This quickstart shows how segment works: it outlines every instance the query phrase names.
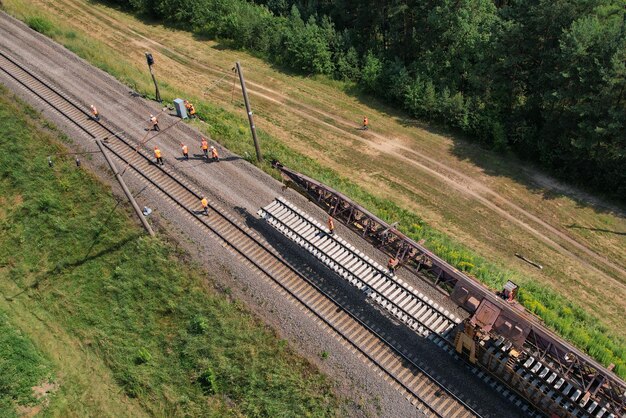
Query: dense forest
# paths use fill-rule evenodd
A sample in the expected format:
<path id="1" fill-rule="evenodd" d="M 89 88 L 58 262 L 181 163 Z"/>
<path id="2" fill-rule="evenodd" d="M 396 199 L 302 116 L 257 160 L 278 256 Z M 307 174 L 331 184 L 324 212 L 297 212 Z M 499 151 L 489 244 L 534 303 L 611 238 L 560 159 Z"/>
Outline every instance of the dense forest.
<path id="1" fill-rule="evenodd" d="M 246 49 L 275 63 L 306 74 L 324 74 L 334 78 L 354 81 L 369 93 L 397 105 L 416 117 L 443 123 L 494 149 L 515 151 L 522 158 L 537 162 L 562 178 L 626 200 L 626 26 L 626 1 L 620 0 L 255 0 L 115 0 L 120 4 L 185 27 L 197 33 L 229 41 L 233 47 Z"/>

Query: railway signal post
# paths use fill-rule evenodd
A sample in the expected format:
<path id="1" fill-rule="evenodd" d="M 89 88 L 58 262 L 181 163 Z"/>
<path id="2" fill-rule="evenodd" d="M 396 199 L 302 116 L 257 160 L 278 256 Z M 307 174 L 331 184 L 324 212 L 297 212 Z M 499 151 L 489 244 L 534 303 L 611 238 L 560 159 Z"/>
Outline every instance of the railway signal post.
<path id="1" fill-rule="evenodd" d="M 156 99 L 158 102 L 162 102 L 158 86 L 153 70 L 152 66 L 154 63 L 154 59 L 151 53 L 145 52 L 146 60 L 149 67 L 150 73 L 154 83 L 155 87 L 155 95 Z"/>

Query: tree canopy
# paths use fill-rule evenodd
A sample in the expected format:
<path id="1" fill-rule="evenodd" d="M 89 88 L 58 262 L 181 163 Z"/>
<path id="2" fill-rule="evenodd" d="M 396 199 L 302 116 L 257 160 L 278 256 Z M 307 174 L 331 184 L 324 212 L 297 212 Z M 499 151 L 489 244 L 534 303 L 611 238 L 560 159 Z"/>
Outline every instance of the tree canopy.
<path id="1" fill-rule="evenodd" d="M 234 47 L 248 50 L 278 64 L 306 74 L 321 74 L 358 83 L 366 91 L 397 105 L 415 116 L 445 124 L 492 148 L 513 150 L 523 158 L 537 162 L 562 178 L 626 200 L 626 1 L 620 0 L 217 0 L 116 0 L 120 4 L 174 22 L 183 23 L 195 32 L 232 41 Z"/>

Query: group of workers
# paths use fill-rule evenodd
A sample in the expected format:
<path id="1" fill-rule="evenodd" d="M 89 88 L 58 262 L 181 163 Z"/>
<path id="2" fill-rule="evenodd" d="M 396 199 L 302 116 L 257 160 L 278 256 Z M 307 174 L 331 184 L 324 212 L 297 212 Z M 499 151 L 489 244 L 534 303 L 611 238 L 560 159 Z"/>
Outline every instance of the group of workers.
<path id="1" fill-rule="evenodd" d="M 219 154 L 217 150 L 213 145 L 209 146 L 208 141 L 202 136 L 200 146 L 203 153 L 204 158 L 208 160 L 210 159 L 215 162 L 219 162 Z M 186 144 L 180 143 L 184 161 L 189 159 L 189 149 Z M 209 151 L 211 155 L 209 159 Z"/>
<path id="2" fill-rule="evenodd" d="M 203 153 L 203 157 L 207 160 L 211 160 L 215 162 L 219 162 L 219 154 L 217 150 L 213 145 L 209 146 L 208 141 L 203 137 L 202 137 L 200 146 Z M 159 147 L 155 145 L 154 149 L 154 153 L 157 165 L 158 164 L 164 165 L 162 158 L 162 153 Z M 189 149 L 186 144 L 180 143 L 181 148 L 184 160 L 189 160 Z M 210 157 L 208 156 L 210 151 Z"/>
<path id="3" fill-rule="evenodd" d="M 204 157 L 208 162 L 209 158 L 213 161 L 219 162 L 219 155 L 218 151 L 214 146 L 210 146 L 206 138 L 201 137 L 200 147 Z M 163 156 L 162 151 L 157 144 L 154 148 L 155 164 L 164 165 Z M 159 132 L 160 130 L 157 117 L 151 113 L 149 119 L 152 130 Z M 190 117 L 194 118 L 196 114 L 195 106 L 187 100 L 185 100 L 185 106 Z M 202 213 L 208 217 L 208 200 L 203 195 L 201 199 Z M 95 105 L 90 105 L 90 109 L 93 120 L 100 121 L 100 115 Z M 189 160 L 189 149 L 186 144 L 180 143 L 184 160 Z"/>
<path id="4" fill-rule="evenodd" d="M 211 152 L 211 161 L 219 162 L 219 155 L 217 150 L 213 145 L 209 146 L 208 141 L 203 137 L 201 137 L 201 147 L 204 157 L 209 161 L 209 151 Z M 162 152 L 158 146 L 154 146 L 155 164 L 164 165 Z M 185 99 L 184 104 L 187 112 L 191 118 L 195 118 L 196 112 L 194 105 Z M 153 130 L 159 133 L 160 129 L 157 117 L 151 113 L 149 120 Z M 203 196 L 201 200 L 202 209 L 202 213 L 208 216 L 208 200 Z M 184 160 L 189 160 L 189 150 L 186 144 L 180 143 Z M 90 108 L 94 120 L 99 121 L 100 115 L 95 105 L 91 105 Z M 335 226 L 332 217 L 328 217 L 328 226 L 330 235 L 334 235 Z M 394 272 L 398 262 L 396 259 L 390 259 L 388 266 L 390 272 Z M 362 129 L 367 130 L 369 125 L 368 116 L 364 116 Z M 391 262 L 395 260 L 395 264 Z"/>

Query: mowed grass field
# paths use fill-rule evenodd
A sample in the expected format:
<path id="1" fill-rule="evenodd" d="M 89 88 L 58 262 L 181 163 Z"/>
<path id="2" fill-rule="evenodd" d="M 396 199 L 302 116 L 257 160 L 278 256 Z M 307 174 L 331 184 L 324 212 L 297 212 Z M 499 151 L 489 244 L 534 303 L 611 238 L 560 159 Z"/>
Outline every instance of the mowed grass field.
<path id="1" fill-rule="evenodd" d="M 400 222 L 400 228 L 415 239 L 425 239 L 428 247 L 493 288 L 499 288 L 509 277 L 522 286 L 521 301 L 552 327 L 605 364 L 615 363 L 619 374 L 626 375 L 626 329 L 623 325 L 623 313 L 626 309 L 626 221 L 621 208 L 558 183 L 514 159 L 490 153 L 465 140 L 433 130 L 365 96 L 344 93 L 353 87 L 322 78 L 300 76 L 282 72 L 247 53 L 230 50 L 227 42 L 211 40 L 128 14 L 102 3 L 77 0 L 40 1 L 4 0 L 5 9 L 139 92 L 152 95 L 153 88 L 145 64 L 144 51 L 149 50 L 155 55 L 157 76 L 165 99 L 181 96 L 194 100 L 204 121 L 193 123 L 235 152 L 245 156 L 254 156 L 242 103 L 232 67 L 235 60 L 242 63 L 266 159 L 275 158 L 342 191 L 387 220 Z M 541 271 L 514 257 L 518 252 L 545 266 Z M 363 115 L 369 115 L 371 131 L 357 131 Z"/>
<path id="2" fill-rule="evenodd" d="M 164 240 L 147 237 L 131 216 L 125 201 L 120 204 L 93 175 L 75 166 L 72 157 L 55 157 L 54 167 L 49 169 L 46 156 L 64 151 L 62 135 L 0 85 L 0 416 L 7 417 L 44 411 L 51 416 L 334 416 L 341 403 L 333 393 L 333 383 L 290 349 L 289 345 L 247 310 L 240 301 L 214 287 L 211 278 L 198 266 L 182 261 L 189 257 Z"/>

